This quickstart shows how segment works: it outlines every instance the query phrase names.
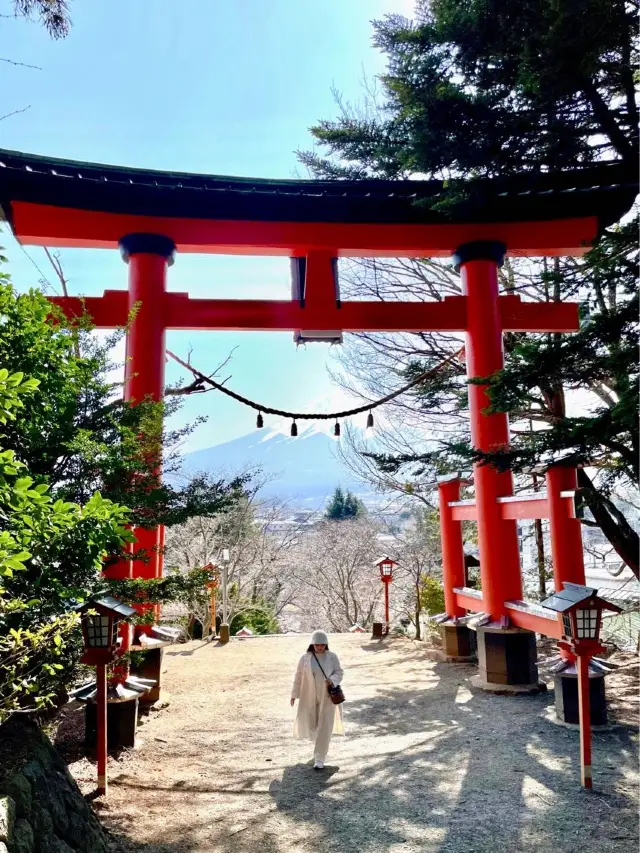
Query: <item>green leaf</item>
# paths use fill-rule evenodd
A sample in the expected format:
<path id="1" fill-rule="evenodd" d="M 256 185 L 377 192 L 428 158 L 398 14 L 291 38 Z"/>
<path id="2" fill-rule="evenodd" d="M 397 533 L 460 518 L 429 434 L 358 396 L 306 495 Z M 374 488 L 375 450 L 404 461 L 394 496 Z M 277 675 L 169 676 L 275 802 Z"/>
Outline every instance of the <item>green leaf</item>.
<path id="1" fill-rule="evenodd" d="M 18 560 L 23 562 L 24 561 L 31 558 L 32 554 L 30 552 L 26 551 L 22 551 L 18 553 L 13 555 L 13 559 Z"/>

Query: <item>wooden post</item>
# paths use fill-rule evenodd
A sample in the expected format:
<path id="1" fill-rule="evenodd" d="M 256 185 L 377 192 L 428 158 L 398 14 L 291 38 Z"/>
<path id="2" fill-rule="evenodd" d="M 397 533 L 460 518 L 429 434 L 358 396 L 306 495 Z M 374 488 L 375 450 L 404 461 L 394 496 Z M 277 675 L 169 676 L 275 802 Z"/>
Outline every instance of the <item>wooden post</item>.
<path id="1" fill-rule="evenodd" d="M 577 656 L 578 678 L 579 704 L 580 738 L 581 778 L 582 787 L 592 789 L 591 744 L 590 694 L 589 679 L 589 669 L 590 655 L 580 654 Z"/>
<path id="2" fill-rule="evenodd" d="M 213 583 L 209 585 L 210 597 L 210 618 L 211 622 L 210 631 L 215 638 L 216 632 L 216 585 L 217 584 Z"/>
<path id="3" fill-rule="evenodd" d="M 107 794 L 107 678 L 106 665 L 101 664 L 96 666 L 96 682 L 97 690 L 96 701 L 97 723 L 97 739 L 96 743 L 98 784 L 97 788 L 99 796 Z"/>
<path id="4" fill-rule="evenodd" d="M 384 582 L 385 596 L 385 635 L 388 635 L 389 631 L 390 614 L 389 613 L 389 581 Z"/>

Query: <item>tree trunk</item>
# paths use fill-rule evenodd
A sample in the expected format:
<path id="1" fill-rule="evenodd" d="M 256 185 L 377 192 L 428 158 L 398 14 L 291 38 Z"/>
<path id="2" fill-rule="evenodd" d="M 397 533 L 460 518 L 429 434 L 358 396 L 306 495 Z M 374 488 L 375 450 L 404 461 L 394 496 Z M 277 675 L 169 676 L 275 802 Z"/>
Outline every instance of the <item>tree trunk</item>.
<path id="1" fill-rule="evenodd" d="M 587 473 L 582 469 L 578 469 L 578 483 L 585 503 L 592 513 L 596 522 L 611 545 L 619 556 L 632 571 L 636 578 L 640 579 L 640 567 L 638 558 L 640 546 L 640 538 L 623 516 L 619 512 L 613 513 L 607 504 L 611 505 L 611 501 L 597 490 Z"/>
<path id="2" fill-rule="evenodd" d="M 543 531 L 541 519 L 535 519 L 534 524 L 537 556 L 539 595 L 541 601 L 546 598 L 546 573 L 545 556 Z M 534 491 L 538 493 L 539 489 L 538 478 L 536 474 L 533 474 L 532 479 Z M 530 427 L 533 425 L 530 420 Z"/>
<path id="3" fill-rule="evenodd" d="M 541 601 L 546 598 L 546 570 L 543 532 L 541 519 L 535 519 L 535 535 L 537 554 L 539 592 L 539 596 Z"/>

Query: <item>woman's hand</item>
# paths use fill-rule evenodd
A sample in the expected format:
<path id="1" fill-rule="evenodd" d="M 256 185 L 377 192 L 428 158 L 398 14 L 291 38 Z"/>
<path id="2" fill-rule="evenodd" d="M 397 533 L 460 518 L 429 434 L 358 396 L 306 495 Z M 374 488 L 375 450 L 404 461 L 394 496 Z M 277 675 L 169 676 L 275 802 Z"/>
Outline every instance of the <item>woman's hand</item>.
<path id="1" fill-rule="evenodd" d="M 295 701 L 296 701 L 294 697 L 292 697 L 290 701 L 291 708 L 292 707 L 295 705 Z"/>
<path id="2" fill-rule="evenodd" d="M 331 680 L 329 679 L 325 679 L 325 682 L 326 686 L 330 688 L 334 686 Z"/>

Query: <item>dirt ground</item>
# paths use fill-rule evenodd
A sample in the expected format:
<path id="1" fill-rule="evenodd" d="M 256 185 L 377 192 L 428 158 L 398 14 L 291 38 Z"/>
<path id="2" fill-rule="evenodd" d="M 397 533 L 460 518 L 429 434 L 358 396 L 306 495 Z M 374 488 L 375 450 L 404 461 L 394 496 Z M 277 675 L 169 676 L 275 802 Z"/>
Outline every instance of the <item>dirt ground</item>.
<path id="1" fill-rule="evenodd" d="M 97 812 L 112 834 L 114 853 L 380 853 L 602 853 L 637 853 L 637 724 L 637 667 L 632 656 L 621 659 L 624 666 L 607 681 L 615 717 L 623 724 L 594 736 L 594 790 L 586 793 L 579 785 L 578 732 L 548 722 L 544 714 L 553 701 L 553 692 L 532 697 L 500 697 L 472 690 L 468 681 L 475 667 L 435 662 L 423 645 L 402 639 L 374 642 L 364 635 L 337 635 L 329 638 L 345 669 L 345 738 L 334 738 L 324 773 L 311 769 L 311 744 L 292 740 L 289 698 L 294 666 L 305 645 L 305 638 L 289 636 L 235 640 L 226 646 L 196 642 L 165 650 L 165 708 L 149 715 L 139 729 L 139 747 L 109 760 L 109 800 L 96 802 Z M 72 761 L 69 767 L 86 794 L 95 787 L 95 765 L 72 751 L 81 727 L 82 709 L 70 706 L 58 732 L 58 744 Z"/>

